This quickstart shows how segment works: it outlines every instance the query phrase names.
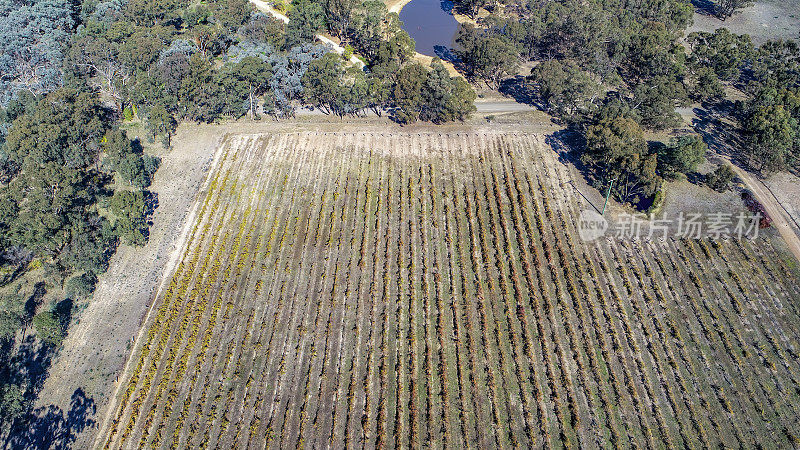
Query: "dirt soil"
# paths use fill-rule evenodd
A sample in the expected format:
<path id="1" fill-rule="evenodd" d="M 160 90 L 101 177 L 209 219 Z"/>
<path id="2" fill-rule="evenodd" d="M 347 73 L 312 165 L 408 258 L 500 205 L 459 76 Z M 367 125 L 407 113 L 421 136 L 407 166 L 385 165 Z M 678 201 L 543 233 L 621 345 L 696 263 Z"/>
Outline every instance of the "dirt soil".
<path id="1" fill-rule="evenodd" d="M 800 178 L 787 172 L 783 172 L 775 174 L 764 180 L 764 184 L 768 187 L 777 198 L 782 207 L 795 225 L 800 231 Z"/>
<path id="2" fill-rule="evenodd" d="M 694 25 L 688 29 L 687 33 L 698 31 L 712 32 L 718 28 L 724 27 L 737 34 L 749 34 L 757 46 L 768 40 L 781 39 L 797 39 L 800 31 L 800 3 L 795 0 L 765 0 L 756 2 L 754 6 L 748 7 L 727 20 L 722 21 L 711 15 L 695 13 L 694 18 Z"/>
<path id="3" fill-rule="evenodd" d="M 97 406 L 96 418 L 101 417 L 114 384 L 126 361 L 133 339 L 138 332 L 143 318 L 167 269 L 167 264 L 177 258 L 180 248 L 179 240 L 190 209 L 194 203 L 222 136 L 214 127 L 180 126 L 177 136 L 173 139 L 174 149 L 162 156 L 162 163 L 150 189 L 158 195 L 159 205 L 154 214 L 148 243 L 140 249 L 122 245 L 111 259 L 109 270 L 100 277 L 94 297 L 72 326 L 39 396 L 38 406 L 54 405 L 64 411 L 70 410 L 70 396 L 79 388 L 85 391 L 87 398 L 93 399 Z M 91 441 L 89 435 L 95 434 L 92 428 L 79 436 L 74 448 L 89 448 Z"/>
<path id="4" fill-rule="evenodd" d="M 751 191 L 757 200 L 761 203 L 772 220 L 772 227 L 779 232 L 788 248 L 800 262 L 800 231 L 794 218 L 796 215 L 796 210 L 789 204 L 790 209 L 787 208 L 778 195 L 786 196 L 786 192 L 779 194 L 778 190 L 770 188 L 770 186 L 752 174 L 732 164 L 731 165 L 738 177 L 744 182 Z"/>

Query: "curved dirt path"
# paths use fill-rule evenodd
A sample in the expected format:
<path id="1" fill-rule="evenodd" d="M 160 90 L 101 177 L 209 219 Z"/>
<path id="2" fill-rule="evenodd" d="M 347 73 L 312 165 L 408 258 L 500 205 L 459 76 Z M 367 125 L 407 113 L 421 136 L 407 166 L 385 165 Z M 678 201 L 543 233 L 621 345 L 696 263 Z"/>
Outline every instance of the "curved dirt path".
<path id="1" fill-rule="evenodd" d="M 767 188 L 763 182 L 750 173 L 737 166 L 727 159 L 724 160 L 729 164 L 736 174 L 744 183 L 753 194 L 757 200 L 761 203 L 772 220 L 772 225 L 780 234 L 795 257 L 800 261 L 800 237 L 797 232 L 796 228 L 783 207 L 769 188 Z"/>
<path id="2" fill-rule="evenodd" d="M 270 4 L 261 0 L 249 0 L 257 9 L 271 15 L 285 24 L 289 23 L 290 19 L 285 15 L 272 8 Z M 316 39 L 329 46 L 338 54 L 341 55 L 344 53 L 345 49 L 326 36 L 319 34 L 315 35 Z M 348 60 L 352 63 L 363 69 L 365 66 L 364 62 L 356 56 L 354 55 Z"/>

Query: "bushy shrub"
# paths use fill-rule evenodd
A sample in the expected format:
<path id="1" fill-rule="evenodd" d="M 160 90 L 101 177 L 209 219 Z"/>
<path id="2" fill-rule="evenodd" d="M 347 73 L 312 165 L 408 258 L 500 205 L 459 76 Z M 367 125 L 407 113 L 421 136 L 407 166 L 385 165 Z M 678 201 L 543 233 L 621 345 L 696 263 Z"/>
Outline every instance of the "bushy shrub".
<path id="1" fill-rule="evenodd" d="M 45 311 L 34 316 L 33 323 L 37 335 L 40 340 L 46 344 L 55 347 L 59 346 L 62 342 L 64 337 L 64 329 L 61 322 L 56 314 L 52 311 Z"/>
<path id="2" fill-rule="evenodd" d="M 97 276 L 90 272 L 85 273 L 85 274 L 73 277 L 68 280 L 65 285 L 65 292 L 68 297 L 74 299 L 86 298 L 91 295 L 94 291 L 97 280 Z"/>
<path id="3" fill-rule="evenodd" d="M 733 171 L 726 163 L 718 167 L 712 172 L 706 175 L 705 183 L 712 189 L 719 192 L 725 192 L 730 188 L 731 184 L 735 177 L 735 173 Z"/>

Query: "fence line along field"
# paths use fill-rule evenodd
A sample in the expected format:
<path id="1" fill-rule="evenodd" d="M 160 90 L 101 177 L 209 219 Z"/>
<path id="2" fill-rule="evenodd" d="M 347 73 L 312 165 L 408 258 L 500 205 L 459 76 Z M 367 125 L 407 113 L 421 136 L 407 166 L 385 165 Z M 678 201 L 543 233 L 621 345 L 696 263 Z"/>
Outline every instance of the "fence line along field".
<path id="1" fill-rule="evenodd" d="M 228 137 L 183 257 L 148 320 L 98 442 L 107 448 L 302 447 L 535 447 L 740 447 L 797 445 L 800 434 L 800 366 L 798 362 L 800 274 L 768 236 L 754 240 L 580 241 L 577 235 L 578 200 L 568 186 L 572 175 L 537 135 L 453 131 L 449 133 L 290 133 Z"/>

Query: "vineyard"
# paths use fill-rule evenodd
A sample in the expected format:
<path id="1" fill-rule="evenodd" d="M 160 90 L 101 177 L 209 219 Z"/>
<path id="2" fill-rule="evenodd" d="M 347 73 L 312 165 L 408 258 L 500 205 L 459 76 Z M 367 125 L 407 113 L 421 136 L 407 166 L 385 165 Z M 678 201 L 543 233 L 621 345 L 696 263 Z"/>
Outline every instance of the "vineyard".
<path id="1" fill-rule="evenodd" d="M 454 132 L 446 133 L 287 133 L 230 137 L 224 142 L 181 261 L 153 307 L 97 442 L 106 448 L 156 448 L 453 447 L 740 447 L 800 445 L 800 273 L 768 235 L 752 240 L 580 241 L 575 227 L 581 199 L 568 187 L 572 174 L 537 134 Z"/>

